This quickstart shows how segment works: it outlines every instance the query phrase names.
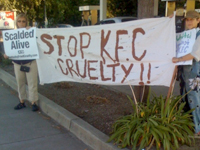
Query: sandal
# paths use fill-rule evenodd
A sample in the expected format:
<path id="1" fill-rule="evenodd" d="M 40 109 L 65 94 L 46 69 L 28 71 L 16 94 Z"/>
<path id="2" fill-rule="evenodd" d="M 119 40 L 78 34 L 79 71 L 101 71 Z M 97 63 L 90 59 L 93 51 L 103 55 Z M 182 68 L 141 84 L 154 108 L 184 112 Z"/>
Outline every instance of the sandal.
<path id="1" fill-rule="evenodd" d="M 16 106 L 13 108 L 16 110 L 18 110 L 26 107 L 25 103 L 21 103 L 21 102 Z"/>
<path id="2" fill-rule="evenodd" d="M 38 111 L 39 109 L 39 108 L 35 103 L 33 104 L 32 105 L 32 111 Z"/>

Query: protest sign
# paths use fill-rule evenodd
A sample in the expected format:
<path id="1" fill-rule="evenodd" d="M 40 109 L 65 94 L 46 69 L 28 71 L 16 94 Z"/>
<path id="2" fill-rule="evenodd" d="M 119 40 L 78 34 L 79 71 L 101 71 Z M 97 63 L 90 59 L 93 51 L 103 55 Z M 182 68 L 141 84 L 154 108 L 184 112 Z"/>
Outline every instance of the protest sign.
<path id="1" fill-rule="evenodd" d="M 162 18 L 156 18 L 133 21 L 115 24 L 104 25 L 84 27 L 69 28 L 63 29 L 64 28 L 46 29 L 37 29 L 37 40 L 41 59 L 37 60 L 40 80 L 40 84 L 64 81 L 82 82 L 85 83 L 113 85 L 125 85 L 129 84 L 134 85 L 160 85 L 169 86 L 170 84 L 175 65 L 172 63 L 172 59 L 175 55 L 176 42 L 175 27 L 175 19 L 173 18 L 164 17 Z"/>
<path id="2" fill-rule="evenodd" d="M 191 29 L 193 30 L 189 30 L 179 33 L 176 34 L 176 57 L 178 57 L 178 58 L 186 55 L 190 53 L 191 53 L 192 49 L 196 39 L 196 29 Z M 188 60 L 190 61 L 184 61 L 176 63 L 176 65 L 190 65 L 192 64 L 192 60 Z"/>
<path id="3" fill-rule="evenodd" d="M 14 12 L 10 11 L 0 11 L 0 29 L 14 29 L 15 27 L 15 19 L 14 16 L 15 18 Z"/>
<path id="4" fill-rule="evenodd" d="M 23 60 L 34 59 L 38 59 L 39 57 L 37 44 L 36 39 L 36 28 L 34 27 L 35 28 L 31 28 L 28 30 L 24 28 L 23 29 L 11 30 L 6 30 L 2 32 L 3 34 L 3 42 L 6 55 L 11 59 L 16 60 Z"/>

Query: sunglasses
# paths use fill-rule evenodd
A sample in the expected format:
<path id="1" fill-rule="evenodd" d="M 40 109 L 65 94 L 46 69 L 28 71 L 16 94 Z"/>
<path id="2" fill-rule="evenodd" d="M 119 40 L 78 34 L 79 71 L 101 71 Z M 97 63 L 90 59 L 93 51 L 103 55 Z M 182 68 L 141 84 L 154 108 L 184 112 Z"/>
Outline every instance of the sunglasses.
<path id="1" fill-rule="evenodd" d="M 22 23 L 20 22 L 25 23 L 27 22 L 24 20 L 18 20 L 18 23 Z"/>

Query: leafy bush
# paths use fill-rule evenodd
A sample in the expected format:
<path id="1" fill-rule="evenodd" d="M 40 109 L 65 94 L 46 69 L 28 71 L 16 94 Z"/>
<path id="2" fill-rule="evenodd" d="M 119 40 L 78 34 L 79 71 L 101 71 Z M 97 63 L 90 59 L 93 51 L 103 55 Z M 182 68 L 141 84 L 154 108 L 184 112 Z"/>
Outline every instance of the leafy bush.
<path id="1" fill-rule="evenodd" d="M 3 66 L 4 65 L 11 65 L 12 63 L 13 62 L 9 59 L 2 59 Z"/>
<path id="2" fill-rule="evenodd" d="M 191 145 L 194 133 L 194 124 L 191 118 L 191 112 L 195 109 L 185 112 L 183 110 L 185 103 L 180 103 L 181 98 L 180 96 L 172 97 L 168 100 L 167 100 L 161 96 L 159 97 L 154 97 L 151 103 L 148 97 L 147 104 L 141 103 L 135 105 L 131 99 L 129 98 L 133 107 L 134 112 L 130 115 L 124 116 L 118 120 L 113 124 L 113 131 L 108 142 L 110 142 L 113 140 L 122 148 L 129 146 L 131 146 L 133 150 L 136 150 L 137 146 L 139 150 L 143 148 L 150 149 L 154 144 L 158 150 L 161 146 L 166 150 L 174 149 L 178 148 L 180 143 L 183 144 Z"/>
<path id="3" fill-rule="evenodd" d="M 4 58 L 2 53 L 0 53 L 0 61 L 2 65 L 8 65 L 12 64 L 12 60 L 8 59 L 6 59 Z"/>

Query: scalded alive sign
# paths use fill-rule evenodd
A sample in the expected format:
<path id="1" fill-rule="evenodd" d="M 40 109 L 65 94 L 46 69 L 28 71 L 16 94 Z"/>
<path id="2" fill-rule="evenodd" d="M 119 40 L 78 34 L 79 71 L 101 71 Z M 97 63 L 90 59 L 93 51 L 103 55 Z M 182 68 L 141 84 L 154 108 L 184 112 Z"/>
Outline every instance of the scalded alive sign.
<path id="1" fill-rule="evenodd" d="M 3 42 L 6 55 L 11 59 L 14 60 L 21 60 L 34 59 L 38 59 L 39 57 L 37 45 L 36 40 L 36 28 L 34 27 L 28 30 L 25 28 L 23 28 L 15 30 L 5 30 L 1 33 L 3 33 L 3 38 L 4 42 Z"/>
<path id="2" fill-rule="evenodd" d="M 175 48 L 176 44 L 175 35 L 175 18 L 164 18 L 159 18 L 147 19 L 122 23 L 106 25 L 83 27 L 69 28 L 65 29 L 61 28 L 51 29 L 37 29 L 37 39 L 40 55 L 40 59 L 37 61 L 40 79 L 40 83 L 50 83 L 64 81 L 82 82 L 87 83 L 113 85 L 125 85 L 129 84 L 134 85 L 160 85 L 169 86 L 170 84 L 175 64 L 172 63 L 172 59 L 175 55 Z"/>

